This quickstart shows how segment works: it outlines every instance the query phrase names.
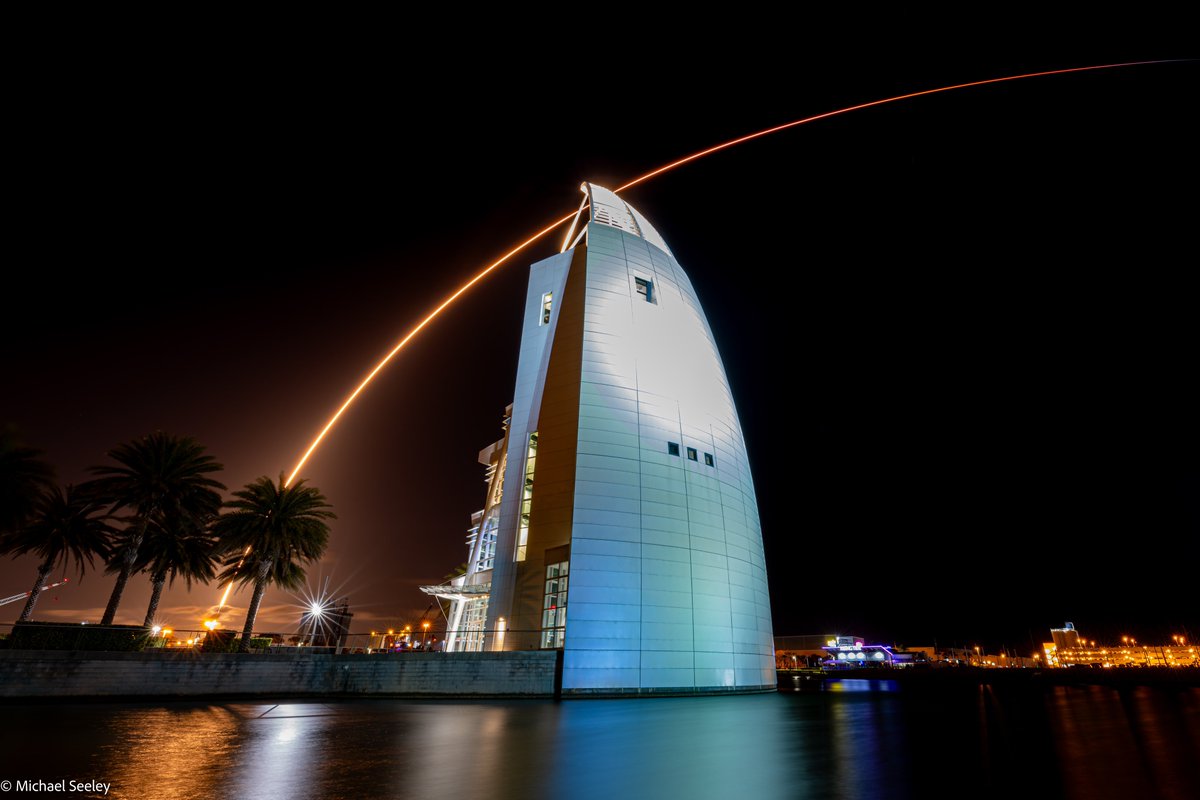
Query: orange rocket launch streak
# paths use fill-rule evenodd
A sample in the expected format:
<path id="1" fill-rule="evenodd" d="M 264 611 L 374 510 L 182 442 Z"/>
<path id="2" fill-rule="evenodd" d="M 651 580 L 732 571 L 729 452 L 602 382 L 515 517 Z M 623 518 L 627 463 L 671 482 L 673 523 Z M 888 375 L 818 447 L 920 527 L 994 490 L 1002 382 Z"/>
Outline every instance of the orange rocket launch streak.
<path id="1" fill-rule="evenodd" d="M 289 485 L 331 429 L 359 395 L 377 375 L 405 345 L 460 296 L 493 271 L 515 255 L 574 217 L 576 212 L 571 213 L 550 224 L 505 254 L 473 277 L 450 295 L 407 334 L 370 372 L 347 398 L 309 446 L 283 485 Z"/>
<path id="2" fill-rule="evenodd" d="M 733 139 L 679 159 L 635 178 L 616 189 L 618 193 L 641 184 L 675 168 L 731 147 L 805 124 L 855 111 L 923 96 L 997 83 L 1037 77 L 1168 62 L 1160 60 L 1110 64 L 1034 72 L 952 85 L 919 91 L 863 103 L 803 118 Z M 304 453 L 287 479 L 285 486 L 291 483 L 332 428 L 374 378 L 398 353 L 415 336 L 460 296 L 502 264 L 575 216 L 572 212 L 545 227 L 515 247 L 477 274 L 448 297 L 407 334 L 366 376 L 332 416 Z"/>
<path id="3" fill-rule="evenodd" d="M 970 82 L 929 89 L 872 101 L 810 116 L 733 139 L 687 156 L 646 173 L 624 184 L 614 191 L 618 193 L 643 183 L 663 173 L 712 154 L 740 144 L 808 123 L 868 108 L 928 95 L 991 84 L 1044 76 L 1152 64 L 1169 63 L 1169 59 L 1153 61 L 1129 62 L 1053 70 L 1015 75 Z"/>
<path id="4" fill-rule="evenodd" d="M 1142 65 L 1169 63 L 1170 59 L 1119 63 L 1051 70 L 1000 77 L 951 85 L 913 92 L 863 103 L 803 118 L 762 130 L 718 144 L 679 159 L 634 178 L 616 189 L 618 193 L 639 185 L 678 167 L 743 143 L 809 123 L 873 107 L 929 95 L 998 83 L 1038 77 Z M 574 211 L 548 225 L 519 244 L 482 270 L 457 289 L 435 308 L 399 341 L 391 351 L 378 362 L 335 412 L 302 455 L 284 484 L 289 486 L 334 426 L 376 376 L 414 337 L 463 294 L 501 265 L 574 217 Z M 228 586 L 220 604 L 223 605 L 229 591 Z"/>

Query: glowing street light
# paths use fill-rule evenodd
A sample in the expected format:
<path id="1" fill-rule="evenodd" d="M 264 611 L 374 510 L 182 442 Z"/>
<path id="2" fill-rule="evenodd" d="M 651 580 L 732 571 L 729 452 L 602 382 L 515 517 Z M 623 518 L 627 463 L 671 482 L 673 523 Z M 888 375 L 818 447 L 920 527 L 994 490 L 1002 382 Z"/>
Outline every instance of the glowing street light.
<path id="1" fill-rule="evenodd" d="M 314 644 L 318 626 L 325 629 L 325 618 L 331 607 L 331 603 L 322 597 L 315 598 L 310 601 L 302 618 L 302 626 L 306 621 L 310 628 L 310 635 L 309 644 Z"/>
<path id="2" fill-rule="evenodd" d="M 422 630 L 422 647 L 424 648 L 426 641 L 426 636 L 430 627 L 430 622 L 426 621 L 422 623 L 423 632 Z"/>

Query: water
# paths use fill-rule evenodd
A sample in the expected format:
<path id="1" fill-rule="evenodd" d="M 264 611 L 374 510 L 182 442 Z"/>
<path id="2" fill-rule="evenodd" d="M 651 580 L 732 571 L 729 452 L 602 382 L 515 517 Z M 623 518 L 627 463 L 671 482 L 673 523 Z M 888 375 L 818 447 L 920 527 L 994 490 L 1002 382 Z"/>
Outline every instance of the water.
<path id="1" fill-rule="evenodd" d="M 0 779 L 95 780 L 111 783 L 109 798 L 340 798 L 374 797 L 469 798 L 671 798 L 739 800 L 766 798 L 918 798 L 948 796 L 1039 798 L 1200 798 L 1200 688 L 1177 691 L 1088 687 L 941 687 L 914 689 L 884 681 L 843 681 L 818 692 L 704 698 L 508 702 L 379 700 L 141 704 L 42 704 L 0 706 Z"/>

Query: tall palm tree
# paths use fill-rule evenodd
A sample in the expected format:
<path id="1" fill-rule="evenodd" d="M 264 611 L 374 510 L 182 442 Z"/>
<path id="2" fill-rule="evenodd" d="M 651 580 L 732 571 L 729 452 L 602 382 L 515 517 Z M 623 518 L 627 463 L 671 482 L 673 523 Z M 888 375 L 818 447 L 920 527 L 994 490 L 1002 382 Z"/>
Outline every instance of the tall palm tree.
<path id="1" fill-rule="evenodd" d="M 286 487 L 282 473 L 277 483 L 264 475 L 233 494 L 235 499 L 226 504 L 227 510 L 212 527 L 228 554 L 221 580 L 237 580 L 243 584 L 253 581 L 254 585 L 239 648 L 240 652 L 248 652 L 255 621 L 266 586 L 272 584 L 285 589 L 299 589 L 305 577 L 304 566 L 319 559 L 327 547 L 330 531 L 325 520 L 336 518 L 326 499 L 316 488 L 305 486 L 303 480 Z"/>
<path id="2" fill-rule="evenodd" d="M 41 494 L 53 487 L 53 468 L 41 458 L 42 453 L 21 443 L 12 431 L 3 428 L 0 432 L 0 532 L 15 532 L 33 511 Z"/>
<path id="3" fill-rule="evenodd" d="M 201 520 L 217 514 L 222 500 L 218 492 L 227 487 L 207 476 L 224 468 L 193 438 L 156 432 L 142 438 L 119 445 L 107 454 L 118 464 L 93 467 L 92 472 L 98 477 L 79 487 L 112 504 L 111 514 L 126 508 L 133 512 L 128 526 L 112 557 L 116 559 L 118 577 L 101 622 L 105 625 L 111 624 L 130 576 L 138 562 L 138 552 L 149 527 L 157 517 L 167 520 Z"/>
<path id="4" fill-rule="evenodd" d="M 190 590 L 193 580 L 207 583 L 215 577 L 219 555 L 215 536 L 208 530 L 213 518 L 198 520 L 187 517 L 170 519 L 168 515 L 159 514 L 148 526 L 138 554 L 135 570 L 149 572 L 153 589 L 143 625 L 149 628 L 153 623 L 164 587 L 173 584 L 176 577 L 183 577 Z"/>
<path id="5" fill-rule="evenodd" d="M 106 557 L 109 551 L 114 530 L 101 515 L 105 505 L 69 485 L 65 491 L 56 487 L 42 496 L 36 505 L 30 522 L 0 539 L 0 552 L 17 556 L 33 553 L 42 559 L 32 591 L 18 621 L 29 621 L 48 574 L 58 566 L 65 570 L 70 562 L 74 562 L 81 577 L 85 573 L 85 565 L 94 566 L 94 556 Z"/>

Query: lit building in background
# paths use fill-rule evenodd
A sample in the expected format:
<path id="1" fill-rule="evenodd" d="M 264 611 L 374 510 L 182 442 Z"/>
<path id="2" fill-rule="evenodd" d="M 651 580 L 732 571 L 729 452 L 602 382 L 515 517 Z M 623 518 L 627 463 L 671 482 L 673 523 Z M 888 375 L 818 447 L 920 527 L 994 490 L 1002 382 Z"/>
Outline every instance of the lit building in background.
<path id="1" fill-rule="evenodd" d="M 1066 622 L 1063 628 L 1052 628 L 1050 632 L 1054 646 L 1059 649 L 1069 649 L 1081 647 L 1081 641 L 1079 633 L 1075 628 L 1073 622 Z"/>
<path id="2" fill-rule="evenodd" d="M 1138 642 L 1136 638 L 1124 636 L 1120 644 L 1106 645 L 1082 638 L 1069 621 L 1063 629 L 1051 629 L 1052 641 L 1043 643 L 1043 654 L 1046 666 L 1055 667 L 1200 667 L 1200 654 L 1184 635 L 1174 635 L 1169 643 L 1155 644 Z M 1072 635 L 1059 635 L 1066 632 Z"/>
<path id="3" fill-rule="evenodd" d="M 640 213 L 606 189 L 585 183 L 584 200 L 559 254 L 531 266 L 515 388 L 503 439 L 480 455 L 491 471 L 485 508 L 474 517 L 467 572 L 447 584 L 422 589 L 450 602 L 447 650 L 563 649 L 563 694 L 686 693 L 773 690 L 776 682 L 772 630 L 759 516 L 743 434 L 715 341 L 691 283 L 662 237 Z"/>

